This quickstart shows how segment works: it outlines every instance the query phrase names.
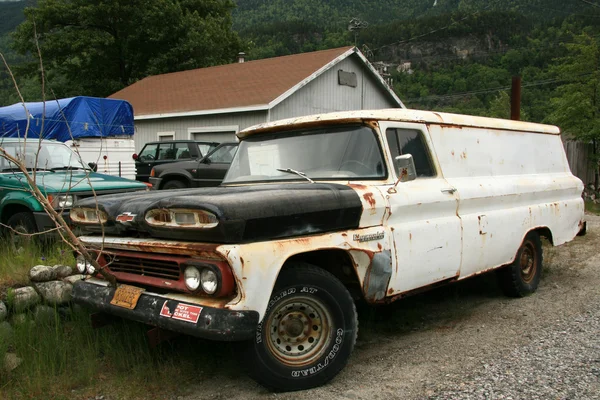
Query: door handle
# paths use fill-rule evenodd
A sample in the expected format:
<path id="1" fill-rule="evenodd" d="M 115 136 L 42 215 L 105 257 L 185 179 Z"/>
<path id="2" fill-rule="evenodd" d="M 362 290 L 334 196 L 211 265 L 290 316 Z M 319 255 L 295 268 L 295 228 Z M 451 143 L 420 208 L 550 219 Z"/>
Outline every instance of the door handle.
<path id="1" fill-rule="evenodd" d="M 456 192 L 456 189 L 454 188 L 443 188 L 445 189 L 441 189 L 442 194 L 443 193 L 452 194 Z"/>

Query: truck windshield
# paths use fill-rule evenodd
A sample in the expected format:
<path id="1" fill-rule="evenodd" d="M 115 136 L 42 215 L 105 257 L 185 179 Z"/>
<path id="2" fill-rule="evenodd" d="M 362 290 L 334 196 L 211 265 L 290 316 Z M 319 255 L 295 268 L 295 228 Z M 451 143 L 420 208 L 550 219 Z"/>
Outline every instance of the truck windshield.
<path id="1" fill-rule="evenodd" d="M 223 182 L 224 184 L 263 181 L 294 181 L 321 180 L 357 180 L 386 178 L 387 174 L 380 146 L 374 131 L 367 126 L 355 125 L 344 125 L 271 134 L 256 135 L 241 141 L 237 152 Z"/>
<path id="2" fill-rule="evenodd" d="M 83 165 L 78 156 L 68 147 L 61 143 L 51 143 L 43 142 L 40 144 L 36 139 L 28 140 L 25 146 L 23 142 L 19 143 L 0 143 L 0 146 L 5 149 L 8 154 L 24 162 L 27 169 L 48 170 L 90 169 Z M 4 158 L 0 158 L 0 171 L 14 171 L 17 166 Z M 36 153 L 37 155 L 37 165 L 36 162 Z"/>

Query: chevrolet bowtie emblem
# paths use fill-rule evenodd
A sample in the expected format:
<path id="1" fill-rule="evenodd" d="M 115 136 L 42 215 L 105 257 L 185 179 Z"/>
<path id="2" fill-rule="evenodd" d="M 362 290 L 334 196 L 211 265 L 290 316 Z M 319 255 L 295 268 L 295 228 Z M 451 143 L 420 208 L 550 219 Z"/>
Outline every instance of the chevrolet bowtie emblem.
<path id="1" fill-rule="evenodd" d="M 129 212 L 126 212 L 121 214 L 116 217 L 116 221 L 118 221 L 124 223 L 133 221 L 136 216 L 136 214 L 133 214 Z"/>

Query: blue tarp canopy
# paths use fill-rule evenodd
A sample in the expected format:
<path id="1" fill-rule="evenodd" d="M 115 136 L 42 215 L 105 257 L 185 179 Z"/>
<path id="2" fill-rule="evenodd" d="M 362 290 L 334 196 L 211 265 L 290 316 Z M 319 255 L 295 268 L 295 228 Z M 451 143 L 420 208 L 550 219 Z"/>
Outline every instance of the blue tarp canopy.
<path id="1" fill-rule="evenodd" d="M 122 100 L 79 96 L 79 97 L 68 98 L 43 102 L 27 103 L 18 103 L 10 106 L 0 107 L 0 137 L 21 137 L 53 139 L 63 142 L 73 139 L 87 137 L 103 137 L 129 135 L 134 135 L 133 107 L 126 101 Z M 29 128 L 26 127 L 29 116 Z"/>

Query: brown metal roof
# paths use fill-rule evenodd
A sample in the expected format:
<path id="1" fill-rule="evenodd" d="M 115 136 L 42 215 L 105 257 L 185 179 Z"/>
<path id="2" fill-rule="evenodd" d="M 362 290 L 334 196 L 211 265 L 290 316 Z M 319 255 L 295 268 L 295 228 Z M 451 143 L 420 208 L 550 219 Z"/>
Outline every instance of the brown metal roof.
<path id="1" fill-rule="evenodd" d="M 108 97 L 127 100 L 133 105 L 135 116 L 172 113 L 266 105 L 338 57 L 349 51 L 353 47 L 345 47 L 333 49 L 299 54 L 191 70 L 153 76 L 145 78 Z"/>

